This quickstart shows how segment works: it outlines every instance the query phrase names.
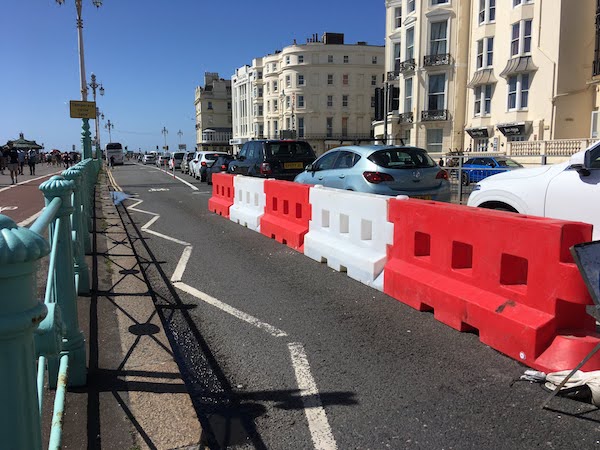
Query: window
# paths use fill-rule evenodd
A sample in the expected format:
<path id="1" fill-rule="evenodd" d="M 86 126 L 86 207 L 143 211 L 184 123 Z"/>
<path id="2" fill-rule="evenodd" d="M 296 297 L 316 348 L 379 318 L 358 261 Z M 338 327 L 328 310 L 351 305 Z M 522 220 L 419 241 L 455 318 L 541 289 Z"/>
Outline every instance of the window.
<path id="1" fill-rule="evenodd" d="M 277 69 L 277 63 L 272 63 L 272 71 L 276 71 Z"/>
<path id="2" fill-rule="evenodd" d="M 288 54 L 285 58 L 285 64 L 288 65 L 290 64 L 290 57 Z"/>
<path id="3" fill-rule="evenodd" d="M 533 0 L 513 0 L 513 7 L 515 7 L 520 6 L 525 4 L 529 4 L 533 3 Z"/>
<path id="4" fill-rule="evenodd" d="M 348 134 L 348 117 L 342 117 L 342 134 L 343 136 L 347 136 Z M 349 167 L 351 167 L 350 165 Z"/>
<path id="5" fill-rule="evenodd" d="M 230 110 L 232 109 L 232 102 L 228 101 L 227 105 L 227 109 Z"/>
<path id="6" fill-rule="evenodd" d="M 328 85 L 332 85 L 334 84 L 333 81 L 333 74 L 328 74 L 327 77 L 327 83 Z"/>
<path id="7" fill-rule="evenodd" d="M 278 81 L 273 81 L 273 92 L 277 92 L 278 90 Z"/>
<path id="8" fill-rule="evenodd" d="M 443 129 L 427 129 L 427 151 L 430 152 L 441 153 L 443 148 Z"/>
<path id="9" fill-rule="evenodd" d="M 477 41 L 477 60 L 476 58 L 477 69 L 488 67 L 492 66 L 493 62 L 493 47 L 494 37 L 488 37 Z"/>
<path id="10" fill-rule="evenodd" d="M 401 45 L 398 41 L 398 43 L 394 43 L 393 47 L 394 57 L 394 71 L 397 73 L 401 72 L 400 71 L 400 66 L 402 61 L 401 58 Z"/>
<path id="11" fill-rule="evenodd" d="M 479 0 L 479 25 L 492 22 L 496 21 L 495 20 L 495 6 L 496 0 Z"/>
<path id="12" fill-rule="evenodd" d="M 285 79 L 286 87 L 291 87 L 291 77 L 290 75 L 286 75 Z"/>
<path id="13" fill-rule="evenodd" d="M 327 119 L 326 117 L 326 136 L 328 137 L 332 137 L 333 133 L 333 119 L 332 117 L 328 117 Z"/>
<path id="14" fill-rule="evenodd" d="M 508 78 L 508 110 L 520 110 L 528 108 L 528 97 L 530 81 L 530 74 L 522 74 L 514 76 Z"/>
<path id="15" fill-rule="evenodd" d="M 437 5 L 449 3 L 449 0 L 431 0 L 432 5 Z"/>
<path id="16" fill-rule="evenodd" d="M 304 56 L 302 55 L 298 55 L 298 64 L 300 64 L 304 63 Z"/>
<path id="17" fill-rule="evenodd" d="M 415 11 L 415 0 L 407 0 L 407 7 L 408 13 L 411 13 Z"/>
<path id="18" fill-rule="evenodd" d="M 375 104 L 376 100 L 375 101 L 375 96 L 371 96 L 371 108 L 375 108 Z"/>
<path id="19" fill-rule="evenodd" d="M 263 72 L 261 71 L 260 70 L 257 74 L 257 78 L 260 79 L 264 78 L 263 77 Z"/>
<path id="20" fill-rule="evenodd" d="M 349 96 L 347 95 L 343 95 L 342 98 L 342 106 L 344 107 L 348 107 L 348 100 Z"/>
<path id="21" fill-rule="evenodd" d="M 263 116 L 263 105 L 258 105 L 258 116 Z"/>
<path id="22" fill-rule="evenodd" d="M 258 89 L 258 97 L 261 98 L 263 97 L 263 89 L 264 88 L 260 87 Z"/>
<path id="23" fill-rule="evenodd" d="M 406 45 L 405 60 L 409 60 L 414 58 L 414 27 L 412 28 L 407 29 L 406 34 Z"/>
<path id="24" fill-rule="evenodd" d="M 447 28 L 448 20 L 437 22 L 431 22 L 430 47 L 430 55 L 439 55 L 447 53 Z"/>
<path id="25" fill-rule="evenodd" d="M 349 63 L 349 57 L 348 55 L 344 55 L 343 58 L 343 63 L 345 64 Z"/>
<path id="26" fill-rule="evenodd" d="M 300 138 L 304 138 L 305 133 L 304 126 L 304 119 L 303 117 L 299 117 L 298 120 L 298 137 Z"/>
<path id="27" fill-rule="evenodd" d="M 412 110 L 412 97 L 413 85 L 413 81 L 412 77 L 410 78 L 405 79 L 404 86 L 404 112 L 411 112 Z"/>
<path id="28" fill-rule="evenodd" d="M 291 100 L 290 96 L 286 96 L 285 99 L 286 109 L 289 109 L 291 106 Z"/>
<path id="29" fill-rule="evenodd" d="M 347 74 L 343 74 L 342 79 L 343 86 L 344 85 L 348 85 L 349 83 L 349 75 Z"/>
<path id="30" fill-rule="evenodd" d="M 328 55 L 328 63 L 333 63 L 334 61 L 333 55 Z"/>
<path id="31" fill-rule="evenodd" d="M 512 25 L 511 54 L 511 56 L 520 55 L 530 53 L 531 49 L 532 21 L 531 19 L 527 20 L 524 20 L 517 22 Z"/>
<path id="32" fill-rule="evenodd" d="M 328 95 L 327 98 L 327 107 L 333 107 L 333 97 L 332 95 Z"/>
<path id="33" fill-rule="evenodd" d="M 396 7 L 394 10 L 394 16 L 395 24 L 395 28 L 400 28 L 402 24 L 402 8 L 400 7 Z"/>
<path id="34" fill-rule="evenodd" d="M 318 159 L 312 166 L 321 170 L 329 170 L 333 168 L 335 161 L 338 156 L 339 152 L 337 151 L 330 151 L 325 154 Z M 328 118 L 328 124 L 331 119 Z"/>
<path id="35" fill-rule="evenodd" d="M 279 121 L 275 120 L 273 122 L 273 128 L 275 137 L 278 137 L 278 122 Z"/>
<path id="36" fill-rule="evenodd" d="M 489 84 L 476 87 L 474 91 L 474 112 L 475 116 L 483 116 L 491 114 L 491 100 L 493 92 L 493 85 Z"/>
<path id="37" fill-rule="evenodd" d="M 441 110 L 445 109 L 445 90 L 446 78 L 445 74 L 437 74 L 435 75 L 430 75 L 429 80 L 428 92 L 427 101 L 427 110 Z"/>
<path id="38" fill-rule="evenodd" d="M 213 108 L 213 104 L 212 101 L 208 101 L 207 105 L 207 109 L 210 110 L 214 109 Z"/>
<path id="39" fill-rule="evenodd" d="M 377 75 L 372 75 L 371 78 L 371 84 L 372 86 L 376 86 L 377 84 Z"/>
<path id="40" fill-rule="evenodd" d="M 278 111 L 278 102 L 279 104 L 278 100 L 274 100 L 273 103 L 273 111 L 276 112 Z"/>
<path id="41" fill-rule="evenodd" d="M 298 101 L 298 106 L 299 108 L 303 108 L 305 105 L 304 100 L 304 96 L 302 95 L 300 95 L 297 97 Z"/>
<path id="42" fill-rule="evenodd" d="M 297 74 L 297 85 L 300 86 L 304 86 L 305 84 L 305 82 L 304 75 Z"/>
<path id="43" fill-rule="evenodd" d="M 377 61 L 377 56 L 372 56 L 372 64 L 377 64 L 378 60 Z"/>
<path id="44" fill-rule="evenodd" d="M 267 112 L 270 112 L 271 110 L 271 104 L 269 99 L 267 102 Z"/>

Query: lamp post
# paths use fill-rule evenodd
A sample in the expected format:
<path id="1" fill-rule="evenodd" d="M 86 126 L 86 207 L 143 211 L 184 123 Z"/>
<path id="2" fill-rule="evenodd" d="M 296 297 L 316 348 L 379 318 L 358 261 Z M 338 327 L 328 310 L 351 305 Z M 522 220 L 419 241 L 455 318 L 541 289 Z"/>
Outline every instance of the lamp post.
<path id="1" fill-rule="evenodd" d="M 163 130 L 162 128 L 161 132 L 164 136 L 165 144 L 163 150 L 167 151 L 167 137 L 168 131 L 165 126 L 164 128 L 163 126 Z"/>
<path id="2" fill-rule="evenodd" d="M 87 84 L 85 74 L 84 52 L 83 37 L 83 21 L 81 16 L 82 6 L 82 0 L 75 0 L 75 4 L 77 13 L 78 42 L 80 73 L 80 77 L 81 97 L 82 101 L 87 101 Z M 82 127 L 83 159 L 91 158 L 91 142 L 89 128 L 89 119 L 84 118 Z M 98 8 L 102 5 L 102 0 L 92 0 L 92 4 Z M 55 0 L 59 5 L 63 4 L 65 0 Z"/>
<path id="3" fill-rule="evenodd" d="M 99 86 L 99 92 L 102 97 L 104 94 L 104 89 L 101 82 L 99 85 L 96 81 L 96 77 L 93 72 L 91 75 L 91 81 L 88 86 L 92 88 L 94 104 L 96 101 L 96 90 Z M 96 147 L 96 159 L 100 153 L 100 139 L 98 118 L 99 114 L 99 108 L 96 107 L 95 128 L 96 137 L 95 141 Z"/>
<path id="4" fill-rule="evenodd" d="M 112 122 L 111 124 L 110 118 L 105 125 L 105 128 L 108 130 L 109 134 L 109 142 L 112 142 L 111 133 L 111 128 L 114 128 L 114 124 Z"/>
<path id="5" fill-rule="evenodd" d="M 183 134 L 182 130 L 179 130 L 177 134 L 178 134 L 179 138 L 179 142 L 181 145 L 181 141 Z"/>

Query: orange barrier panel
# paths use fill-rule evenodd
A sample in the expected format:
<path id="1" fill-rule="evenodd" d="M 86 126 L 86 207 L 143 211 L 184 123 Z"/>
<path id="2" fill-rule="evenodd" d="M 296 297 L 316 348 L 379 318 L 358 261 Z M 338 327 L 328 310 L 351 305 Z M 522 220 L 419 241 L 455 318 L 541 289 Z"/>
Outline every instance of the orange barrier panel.
<path id="1" fill-rule="evenodd" d="M 261 218 L 260 227 L 262 234 L 301 252 L 303 252 L 304 236 L 308 231 L 311 214 L 311 206 L 309 202 L 310 186 L 303 184 L 286 181 L 266 180 L 264 186 L 266 197 L 266 205 L 264 214 Z"/>
<path id="2" fill-rule="evenodd" d="M 388 260 L 384 273 L 384 292 L 393 297 L 419 310 L 433 310 L 436 319 L 460 331 L 478 330 L 482 342 L 531 367 L 548 372 L 573 369 L 600 340 L 595 333 L 595 320 L 586 313 L 586 306 L 593 303 L 569 250 L 572 245 L 592 240 L 592 225 L 526 216 L 509 213 L 414 199 L 390 202 L 389 219 L 394 225 L 394 244 L 388 248 Z M 583 366 L 583 370 L 600 370 L 600 352 Z"/>
<path id="3" fill-rule="evenodd" d="M 212 177 L 213 189 L 212 197 L 208 200 L 208 208 L 209 210 L 225 217 L 229 218 L 229 210 L 234 200 L 234 183 L 233 185 L 234 175 L 223 173 L 214 173 Z"/>

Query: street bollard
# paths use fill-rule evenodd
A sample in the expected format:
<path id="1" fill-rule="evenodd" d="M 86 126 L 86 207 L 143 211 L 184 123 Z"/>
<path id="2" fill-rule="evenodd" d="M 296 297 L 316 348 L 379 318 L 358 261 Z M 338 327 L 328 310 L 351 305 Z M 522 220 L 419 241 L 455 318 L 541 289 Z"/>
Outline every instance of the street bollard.
<path id="1" fill-rule="evenodd" d="M 34 331 L 47 314 L 47 307 L 36 298 L 36 281 L 37 261 L 49 253 L 48 243 L 38 234 L 26 228 L 20 228 L 8 217 L 0 215 L 0 377 L 1 395 L 3 406 L 0 410 L 0 441 L 2 448 L 13 449 L 40 449 L 42 444 L 37 392 L 35 349 L 34 348 Z"/>
<path id="2" fill-rule="evenodd" d="M 62 204 L 56 215 L 56 224 L 50 227 L 50 240 L 52 240 L 54 233 L 58 233 L 58 244 L 55 253 L 57 271 L 54 275 L 55 289 L 55 299 L 60 308 L 65 330 L 61 355 L 69 354 L 69 386 L 82 386 L 86 384 L 86 352 L 84 335 L 79 328 L 77 310 L 77 295 L 74 276 L 74 264 L 70 215 L 73 213 L 72 196 L 75 186 L 74 182 L 59 176 L 54 176 L 41 184 L 39 188 L 44 195 L 47 206 L 55 197 L 61 198 Z M 51 388 L 56 387 L 56 378 L 59 369 L 57 360 L 48 360 L 49 384 Z"/>
<path id="3" fill-rule="evenodd" d="M 71 220 L 71 226 L 74 233 L 74 253 L 75 265 L 74 270 L 78 277 L 77 290 L 78 294 L 88 294 L 90 291 L 90 284 L 89 271 L 85 256 L 86 253 L 91 251 L 91 242 L 90 235 L 84 225 L 83 212 L 83 204 L 82 185 L 83 173 L 80 167 L 75 166 L 62 172 L 62 175 L 65 179 L 73 181 L 75 187 L 73 195 L 73 203 L 74 211 Z"/>

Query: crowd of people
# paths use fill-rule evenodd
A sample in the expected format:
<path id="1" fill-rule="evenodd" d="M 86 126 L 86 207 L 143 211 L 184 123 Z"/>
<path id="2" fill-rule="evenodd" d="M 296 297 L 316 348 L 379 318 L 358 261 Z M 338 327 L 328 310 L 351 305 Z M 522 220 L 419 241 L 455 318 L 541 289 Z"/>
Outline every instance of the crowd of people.
<path id="1" fill-rule="evenodd" d="M 44 162 L 48 165 L 63 166 L 67 168 L 78 162 L 78 156 L 75 154 L 72 155 L 67 152 L 62 153 L 58 152 L 45 153 L 40 153 L 36 150 L 32 149 L 26 150 L 16 148 L 10 144 L 1 148 L 0 157 L 0 174 L 5 176 L 5 170 L 8 170 L 11 178 L 11 184 L 17 184 L 19 175 L 24 175 L 25 165 L 29 167 L 29 175 L 35 175 L 37 164 Z"/>

